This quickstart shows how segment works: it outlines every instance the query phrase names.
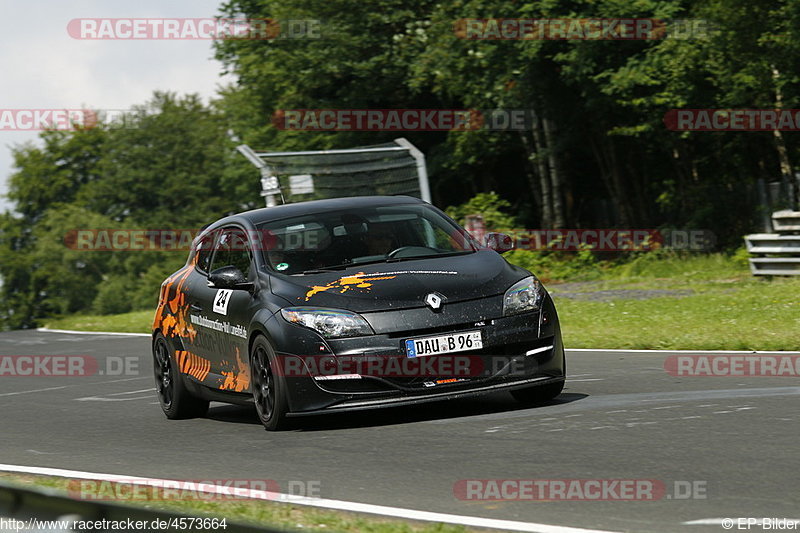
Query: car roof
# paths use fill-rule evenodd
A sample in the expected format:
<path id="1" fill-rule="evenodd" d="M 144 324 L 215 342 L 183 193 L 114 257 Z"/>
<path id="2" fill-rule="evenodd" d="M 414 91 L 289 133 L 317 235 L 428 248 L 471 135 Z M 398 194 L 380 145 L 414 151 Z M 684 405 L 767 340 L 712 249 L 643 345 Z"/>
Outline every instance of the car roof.
<path id="1" fill-rule="evenodd" d="M 356 197 L 339 198 L 318 200 L 287 204 L 271 207 L 256 209 L 229 216 L 215 222 L 211 226 L 215 227 L 244 220 L 255 226 L 271 221 L 305 215 L 351 208 L 363 208 L 411 204 L 422 204 L 427 203 L 420 199 L 409 196 L 360 196 Z"/>

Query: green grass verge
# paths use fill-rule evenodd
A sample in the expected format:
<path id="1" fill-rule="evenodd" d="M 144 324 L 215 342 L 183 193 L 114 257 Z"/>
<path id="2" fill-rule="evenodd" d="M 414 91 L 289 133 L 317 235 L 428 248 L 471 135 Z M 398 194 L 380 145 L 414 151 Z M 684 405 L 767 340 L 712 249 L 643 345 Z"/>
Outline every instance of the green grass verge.
<path id="1" fill-rule="evenodd" d="M 462 533 L 479 530 L 465 527 L 436 523 L 414 522 L 371 515 L 325 510 L 285 503 L 241 500 L 220 501 L 166 500 L 167 501 L 129 502 L 115 502 L 109 501 L 105 503 L 120 503 L 149 509 L 176 512 L 195 517 L 207 516 L 225 518 L 230 521 L 293 531 L 392 533 Z M 0 482 L 27 487 L 40 487 L 52 489 L 68 494 L 71 479 L 46 476 L 0 473 Z"/>
<path id="2" fill-rule="evenodd" d="M 509 259 L 540 275 L 556 299 L 565 345 L 570 348 L 703 349 L 800 350 L 797 333 L 800 329 L 800 280 L 788 278 L 761 279 L 751 276 L 743 259 L 717 254 L 699 255 L 641 254 L 628 261 L 616 263 L 593 260 L 589 254 L 566 256 L 541 256 L 527 251 L 507 253 Z M 74 316 L 46 322 L 47 328 L 150 333 L 153 310 L 107 316 Z M 645 300 L 617 299 L 610 301 L 587 301 L 559 297 L 562 292 L 591 292 L 621 289 L 665 289 L 686 291 L 690 295 L 659 297 Z M 560 282 L 572 282 L 576 280 L 586 282 L 561 287 Z"/>
<path id="3" fill-rule="evenodd" d="M 558 285 L 552 286 L 561 321 L 564 344 L 570 348 L 694 349 L 739 350 L 800 350 L 800 303 L 797 296 L 800 292 L 800 280 L 755 281 L 747 279 L 712 282 L 679 283 L 674 279 L 658 280 L 656 288 L 652 282 L 624 284 L 626 288 L 691 289 L 693 294 L 680 297 L 661 297 L 644 300 L 621 299 L 605 302 L 583 301 L 558 297 Z M 619 283 L 610 283 L 599 286 L 605 289 L 619 288 Z"/>
<path id="4" fill-rule="evenodd" d="M 153 321 L 154 314 L 154 310 L 135 311 L 116 315 L 77 315 L 53 319 L 49 319 L 44 322 L 44 327 L 52 329 L 62 329 L 84 331 L 96 331 L 138 333 L 150 333 Z"/>
<path id="5" fill-rule="evenodd" d="M 797 296 L 800 292 L 800 279 L 786 278 L 757 278 L 751 275 L 742 254 L 731 257 L 721 254 L 675 254 L 642 254 L 625 263 L 595 265 L 595 269 L 584 268 L 578 277 L 592 282 L 566 286 L 563 290 L 557 281 L 548 285 L 555 298 L 560 317 L 565 345 L 570 348 L 642 349 L 791 350 L 800 349 L 797 333 L 800 322 L 800 307 Z M 594 292 L 620 289 L 627 290 L 674 290 L 689 293 L 641 300 L 620 298 L 609 301 L 589 301 L 559 297 L 559 292 Z"/>

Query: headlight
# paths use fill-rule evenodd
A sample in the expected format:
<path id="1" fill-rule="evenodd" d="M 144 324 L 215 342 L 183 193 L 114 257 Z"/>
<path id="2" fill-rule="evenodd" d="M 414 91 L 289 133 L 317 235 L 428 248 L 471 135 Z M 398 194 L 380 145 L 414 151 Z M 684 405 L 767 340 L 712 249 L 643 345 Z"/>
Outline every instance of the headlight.
<path id="1" fill-rule="evenodd" d="M 290 307 L 281 310 L 281 315 L 286 321 L 313 329 L 326 338 L 331 338 L 370 335 L 375 333 L 363 317 L 350 311 L 309 307 Z"/>
<path id="2" fill-rule="evenodd" d="M 503 315 L 511 315 L 539 309 L 544 293 L 543 289 L 538 279 L 533 276 L 530 276 L 516 283 L 506 291 L 503 301 Z"/>

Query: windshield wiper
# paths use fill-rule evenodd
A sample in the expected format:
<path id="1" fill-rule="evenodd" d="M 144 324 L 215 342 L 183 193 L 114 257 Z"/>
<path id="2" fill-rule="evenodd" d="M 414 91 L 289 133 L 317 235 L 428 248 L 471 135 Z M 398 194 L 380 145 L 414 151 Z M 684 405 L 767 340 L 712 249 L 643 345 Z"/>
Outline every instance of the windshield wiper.
<path id="1" fill-rule="evenodd" d="M 384 260 L 375 260 L 377 261 L 372 261 L 356 263 L 346 263 L 337 265 L 333 265 L 317 268 L 310 269 L 302 272 L 303 275 L 310 274 L 314 274 L 330 272 L 341 271 L 353 267 L 357 267 L 363 265 L 369 264 L 380 263 Z"/>
<path id="2" fill-rule="evenodd" d="M 474 253 L 474 250 L 470 251 L 462 251 L 420 255 L 400 257 L 388 258 L 384 261 L 388 263 L 408 260 L 422 259 L 429 258 L 434 258 L 449 257 Z"/>
<path id="3" fill-rule="evenodd" d="M 386 261 L 383 259 L 377 259 L 368 261 L 347 263 L 336 265 L 328 266 L 317 269 L 311 269 L 302 273 L 313 273 L 344 270 L 348 268 L 359 267 L 372 264 L 381 263 Z"/>
<path id="4" fill-rule="evenodd" d="M 338 265 L 334 266 L 321 268 L 311 269 L 301 272 L 302 275 L 316 274 L 323 273 L 340 271 L 345 269 L 348 265 Z"/>
<path id="5" fill-rule="evenodd" d="M 416 259 L 433 258 L 448 257 L 473 253 L 476 250 L 465 250 L 467 251 L 448 252 L 444 253 L 420 255 L 407 257 L 398 257 L 359 262 L 347 263 L 336 265 L 332 265 L 319 268 L 309 269 L 299 273 L 305 275 L 310 275 L 331 272 L 341 271 L 348 268 L 359 267 L 366 265 L 385 263 L 390 263 Z"/>

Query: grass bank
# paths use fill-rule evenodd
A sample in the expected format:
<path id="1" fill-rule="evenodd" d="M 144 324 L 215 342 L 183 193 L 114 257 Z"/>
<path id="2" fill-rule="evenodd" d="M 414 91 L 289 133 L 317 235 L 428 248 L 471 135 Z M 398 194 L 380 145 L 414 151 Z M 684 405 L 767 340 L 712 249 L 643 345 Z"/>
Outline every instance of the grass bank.
<path id="1" fill-rule="evenodd" d="M 62 329 L 84 331 L 96 331 L 138 333 L 150 333 L 155 309 L 151 309 L 114 315 L 75 315 L 61 318 L 45 320 L 43 326 L 52 329 Z"/>

